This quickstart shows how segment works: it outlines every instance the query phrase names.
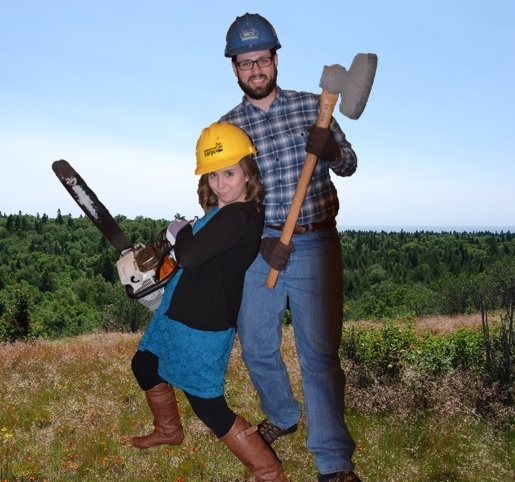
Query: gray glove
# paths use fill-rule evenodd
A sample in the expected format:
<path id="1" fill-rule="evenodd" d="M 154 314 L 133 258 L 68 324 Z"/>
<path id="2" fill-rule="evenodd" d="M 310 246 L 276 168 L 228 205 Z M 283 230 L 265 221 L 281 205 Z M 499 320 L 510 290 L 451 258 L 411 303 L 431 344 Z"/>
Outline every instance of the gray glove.
<path id="1" fill-rule="evenodd" d="M 166 233 L 166 237 L 170 243 L 172 247 L 175 245 L 176 238 L 179 231 L 187 225 L 192 223 L 192 221 L 176 219 L 176 220 L 172 221 L 168 227 Z"/>
<path id="2" fill-rule="evenodd" d="M 262 238 L 259 251 L 266 262 L 274 269 L 280 271 L 284 270 L 289 259 L 291 253 L 294 252 L 294 246 L 292 242 L 288 245 L 286 245 L 281 242 L 279 237 L 265 237 Z"/>

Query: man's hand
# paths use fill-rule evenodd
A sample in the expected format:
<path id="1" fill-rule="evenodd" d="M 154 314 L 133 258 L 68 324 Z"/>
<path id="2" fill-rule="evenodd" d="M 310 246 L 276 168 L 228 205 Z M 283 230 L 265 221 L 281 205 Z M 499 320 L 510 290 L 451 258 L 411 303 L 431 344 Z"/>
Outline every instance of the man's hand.
<path id="1" fill-rule="evenodd" d="M 341 151 L 339 146 L 336 142 L 330 129 L 319 127 L 314 125 L 310 127 L 307 141 L 305 149 L 308 153 L 315 155 L 319 159 L 325 160 L 334 165 L 338 164 L 341 159 Z"/>
<path id="2" fill-rule="evenodd" d="M 294 246 L 292 242 L 288 245 L 286 245 L 281 242 L 279 237 L 265 237 L 262 238 L 259 251 L 266 262 L 273 268 L 278 271 L 284 270 L 289 259 L 291 253 L 294 252 Z"/>

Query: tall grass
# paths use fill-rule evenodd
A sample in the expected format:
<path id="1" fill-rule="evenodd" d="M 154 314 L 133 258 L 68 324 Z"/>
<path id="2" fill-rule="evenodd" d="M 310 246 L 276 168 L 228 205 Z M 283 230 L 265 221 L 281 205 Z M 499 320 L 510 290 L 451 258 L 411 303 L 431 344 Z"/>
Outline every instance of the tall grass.
<path id="1" fill-rule="evenodd" d="M 210 481 L 231 482 L 252 480 L 244 468 L 192 413 L 182 393 L 177 392 L 185 429 L 185 442 L 179 447 L 162 446 L 143 451 L 131 447 L 130 437 L 151 431 L 151 414 L 131 372 L 130 361 L 140 337 L 132 334 L 98 334 L 49 342 L 43 340 L 0 345 L 0 482 L 112 481 L 137 482 L 150 480 L 180 482 Z M 477 415 L 470 392 L 476 389 L 474 379 L 455 373 L 436 382 L 422 380 L 415 374 L 394 385 L 374 384 L 360 385 L 359 366 L 348 365 L 347 422 L 358 446 L 355 456 L 357 471 L 364 482 L 441 482 L 506 481 L 515 479 L 514 439 L 512 431 L 504 425 L 500 428 Z M 316 469 L 305 445 L 306 427 L 303 418 L 296 434 L 277 440 L 275 448 L 291 481 L 307 482 L 316 480 Z M 256 395 L 240 358 L 239 347 L 236 343 L 231 359 L 227 382 L 227 397 L 231 406 L 252 422 L 259 422 L 262 417 Z M 284 353 L 297 396 L 301 402 L 300 380 L 291 327 L 285 327 Z"/>

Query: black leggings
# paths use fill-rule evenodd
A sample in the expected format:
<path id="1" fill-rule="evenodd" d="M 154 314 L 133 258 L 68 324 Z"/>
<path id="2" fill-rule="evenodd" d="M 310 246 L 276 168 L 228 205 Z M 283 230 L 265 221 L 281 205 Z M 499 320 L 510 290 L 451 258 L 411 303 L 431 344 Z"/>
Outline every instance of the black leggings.
<path id="1" fill-rule="evenodd" d="M 230 409 L 223 395 L 213 398 L 202 398 L 183 391 L 197 417 L 219 438 L 227 434 L 233 425 L 237 415 Z M 159 360 L 157 356 L 149 351 L 142 351 L 138 350 L 134 356 L 131 363 L 132 371 L 141 389 L 147 391 L 159 384 L 167 382 L 159 376 L 158 371 Z"/>

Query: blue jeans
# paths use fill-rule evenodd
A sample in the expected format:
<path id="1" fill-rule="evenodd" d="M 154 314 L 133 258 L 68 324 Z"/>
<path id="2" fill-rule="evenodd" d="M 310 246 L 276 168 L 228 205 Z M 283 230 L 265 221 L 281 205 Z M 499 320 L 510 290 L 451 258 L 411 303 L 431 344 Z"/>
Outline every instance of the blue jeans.
<path id="1" fill-rule="evenodd" d="M 287 428 L 298 422 L 302 410 L 293 395 L 288 374 L 280 352 L 282 336 L 282 322 L 288 302 L 291 311 L 297 352 L 302 376 L 302 385 L 308 433 L 307 442 L 308 450 L 316 456 L 315 462 L 320 473 L 325 474 L 343 470 L 354 470 L 352 456 L 355 449 L 355 444 L 347 428 L 344 417 L 344 400 L 345 376 L 340 364 L 339 349 L 342 332 L 343 286 L 341 247 L 337 228 L 329 228 L 292 236 L 295 250 L 292 254 L 285 270 L 281 271 L 275 288 L 266 288 L 265 283 L 270 267 L 259 254 L 246 273 L 242 303 L 238 320 L 238 332 L 242 348 L 242 355 L 254 385 L 260 397 L 262 410 L 273 423 L 282 428 Z M 265 228 L 265 234 L 269 236 L 279 236 L 281 232 Z"/>

